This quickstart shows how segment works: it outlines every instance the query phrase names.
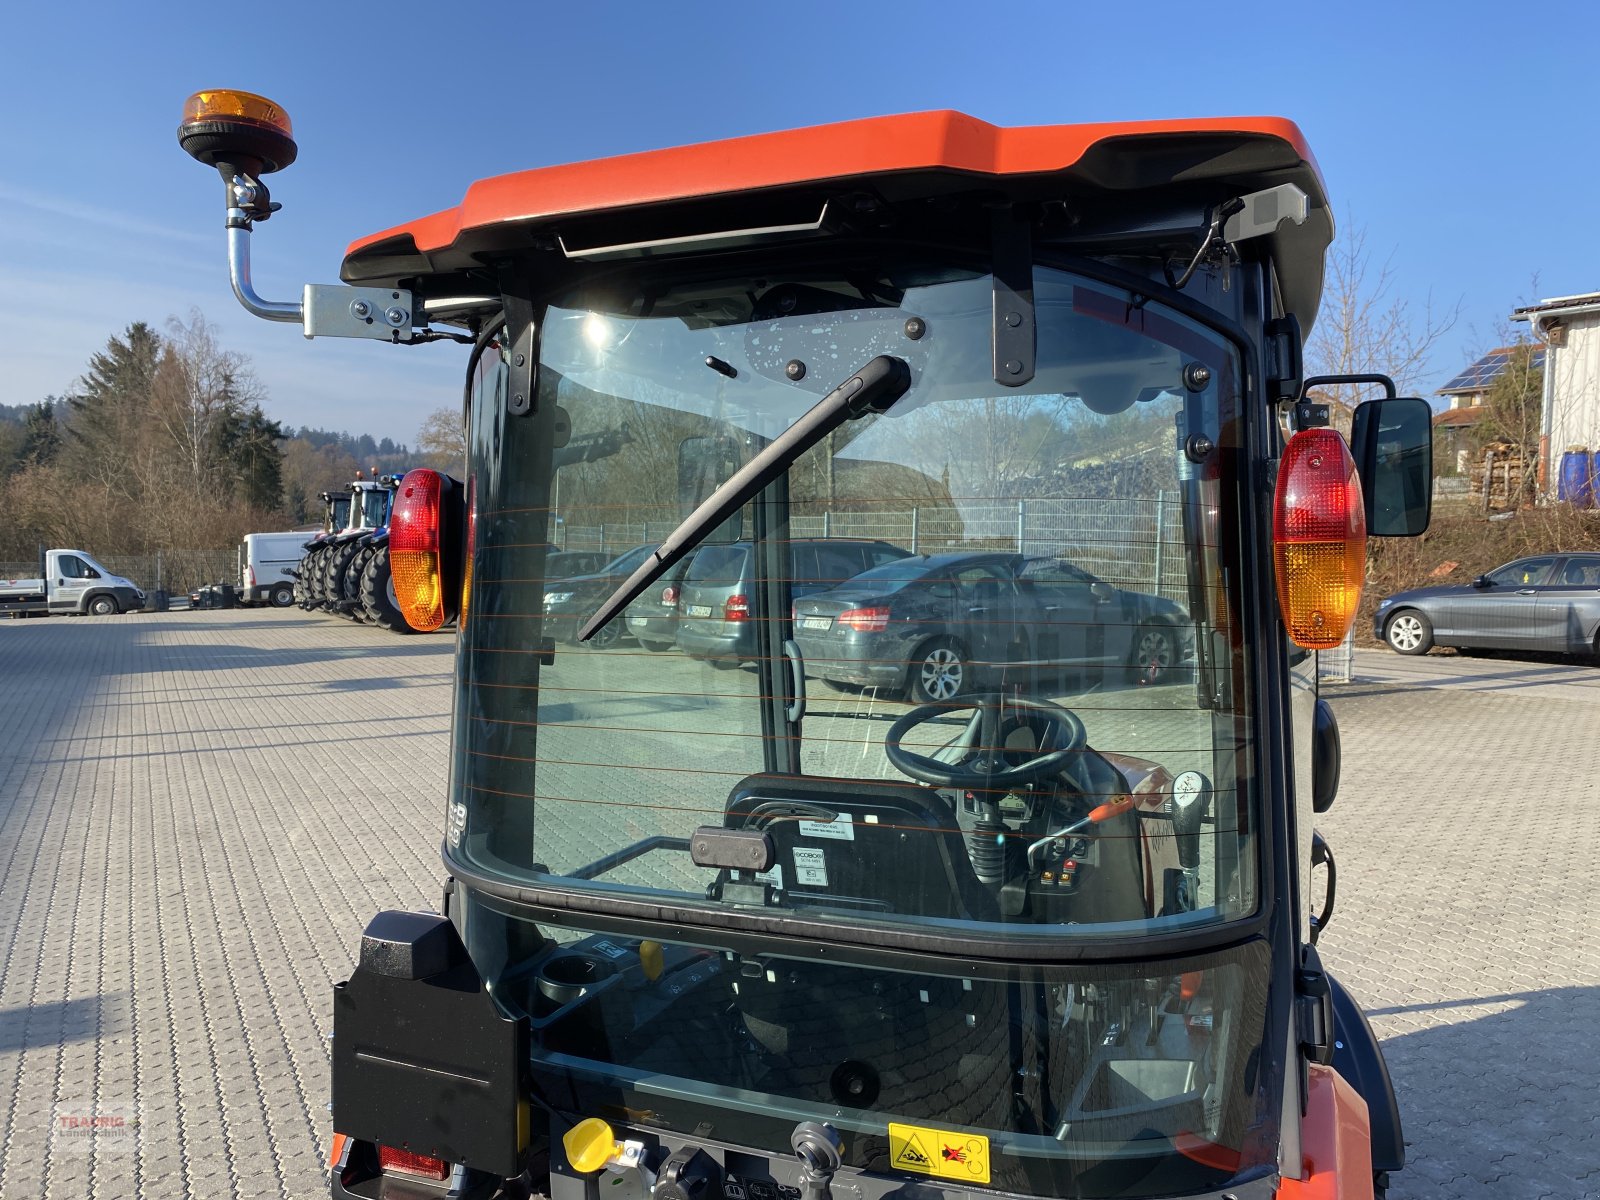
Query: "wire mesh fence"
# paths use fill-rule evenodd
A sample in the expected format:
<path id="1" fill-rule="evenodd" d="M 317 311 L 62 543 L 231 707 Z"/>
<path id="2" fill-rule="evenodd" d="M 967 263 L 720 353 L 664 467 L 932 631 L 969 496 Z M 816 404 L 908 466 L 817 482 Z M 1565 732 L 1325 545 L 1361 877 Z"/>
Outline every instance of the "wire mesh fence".
<path id="1" fill-rule="evenodd" d="M 861 538 L 885 541 L 918 554 L 996 550 L 1061 557 L 1116 586 L 1160 595 L 1187 604 L 1188 590 L 1180 509 L 1176 492 L 1162 492 L 1150 498 L 1082 498 L 966 501 L 953 506 L 859 507 L 796 512 L 789 520 L 791 538 Z M 661 541 L 678 523 L 670 518 L 583 526 L 557 521 L 557 544 L 564 549 L 620 554 L 634 546 Z"/>

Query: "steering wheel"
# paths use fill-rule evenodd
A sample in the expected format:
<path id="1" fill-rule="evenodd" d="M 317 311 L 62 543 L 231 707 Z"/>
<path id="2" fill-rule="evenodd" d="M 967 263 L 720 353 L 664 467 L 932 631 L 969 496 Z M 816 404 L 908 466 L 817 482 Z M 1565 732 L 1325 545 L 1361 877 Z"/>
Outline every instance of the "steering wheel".
<path id="1" fill-rule="evenodd" d="M 1053 703 L 1009 696 L 993 691 L 973 696 L 964 705 L 930 704 L 917 707 L 894 722 L 885 737 L 885 752 L 891 763 L 910 778 L 938 786 L 968 789 L 1006 788 L 1038 781 L 1061 773 L 1087 746 L 1087 732 L 1080 717 Z M 905 749 L 901 742 L 912 729 L 928 721 L 969 707 L 982 713 L 977 753 L 961 764 L 952 764 Z M 1006 708 L 1039 714 L 1053 724 L 1062 745 L 1016 765 L 1007 765 L 1000 742 L 1002 710 Z"/>

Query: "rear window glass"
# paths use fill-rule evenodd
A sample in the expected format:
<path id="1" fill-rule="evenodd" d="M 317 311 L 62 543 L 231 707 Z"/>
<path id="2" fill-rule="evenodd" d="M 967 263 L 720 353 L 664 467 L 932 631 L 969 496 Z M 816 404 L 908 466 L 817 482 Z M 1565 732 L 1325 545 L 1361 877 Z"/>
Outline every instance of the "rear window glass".
<path id="1" fill-rule="evenodd" d="M 927 560 L 919 558 L 900 558 L 873 567 L 855 576 L 850 582 L 852 588 L 872 592 L 886 593 L 896 591 L 917 580 L 921 579 L 930 572 Z"/>
<path id="2" fill-rule="evenodd" d="M 743 577 L 748 560 L 749 548 L 743 545 L 705 546 L 696 553 L 689 567 L 686 577 L 687 582 L 695 584 L 735 584 Z"/>

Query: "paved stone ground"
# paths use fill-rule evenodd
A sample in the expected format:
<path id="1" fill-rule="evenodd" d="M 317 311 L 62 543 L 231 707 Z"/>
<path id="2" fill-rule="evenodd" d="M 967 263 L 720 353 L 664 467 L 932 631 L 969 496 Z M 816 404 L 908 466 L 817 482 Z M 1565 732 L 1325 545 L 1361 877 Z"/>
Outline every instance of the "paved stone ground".
<path id="1" fill-rule="evenodd" d="M 0 1197 L 323 1196 L 330 982 L 346 976 L 361 926 L 380 907 L 435 907 L 448 714 L 449 638 L 404 639 L 300 613 L 216 613 L 0 623 Z M 1394 1197 L 1600 1197 L 1600 946 L 1589 900 L 1600 863 L 1600 671 L 1587 667 L 1360 652 L 1355 685 L 1333 690 L 1347 756 L 1341 799 L 1319 823 L 1336 849 L 1342 874 L 1337 915 L 1322 943 L 1327 960 L 1373 1010 L 1402 1096 L 1413 1166 L 1395 1179 Z"/>
<path id="2" fill-rule="evenodd" d="M 1326 690 L 1340 721 L 1345 767 L 1339 799 L 1318 822 L 1336 852 L 1340 873 L 1337 911 L 1321 943 L 1325 961 L 1368 1007 L 1399 1092 L 1411 1164 L 1396 1178 L 1391 1197 L 1514 1199 L 1600 1197 L 1600 940 L 1594 894 L 1600 875 L 1600 669 L 1587 665 L 1430 655 L 1412 660 L 1385 651 L 1357 651 L 1354 684 Z"/>

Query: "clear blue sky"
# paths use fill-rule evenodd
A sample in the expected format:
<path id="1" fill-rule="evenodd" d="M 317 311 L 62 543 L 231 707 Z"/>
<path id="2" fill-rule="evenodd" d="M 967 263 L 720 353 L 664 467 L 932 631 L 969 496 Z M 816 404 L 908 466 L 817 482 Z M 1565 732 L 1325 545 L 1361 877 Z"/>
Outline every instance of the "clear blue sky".
<path id="1" fill-rule="evenodd" d="M 183 98 L 198 87 L 235 86 L 272 96 L 293 115 L 301 159 L 272 183 L 286 209 L 256 234 L 256 286 L 268 298 L 293 299 L 303 281 L 333 281 L 350 239 L 456 203 L 470 180 L 510 170 L 868 115 L 952 107 L 1002 125 L 1268 113 L 1299 121 L 1320 161 L 1340 220 L 1365 226 L 1370 248 L 1395 271 L 1398 296 L 1463 312 L 1431 365 L 1429 391 L 1486 346 L 1514 304 L 1538 297 L 1600 289 L 1600 135 L 1592 98 L 1600 36 L 1600 3 L 1286 4 L 882 3 L 433 4 L 269 3 L 257 5 L 51 3 L 7 6 L 0 51 L 0 403 L 25 403 L 68 388 L 90 355 L 130 321 L 203 310 L 230 347 L 250 354 L 277 420 L 412 439 L 424 414 L 457 398 L 463 354 L 444 346 L 410 349 L 300 337 L 294 328 L 246 317 L 228 291 L 218 179 L 180 153 L 174 134 Z"/>

